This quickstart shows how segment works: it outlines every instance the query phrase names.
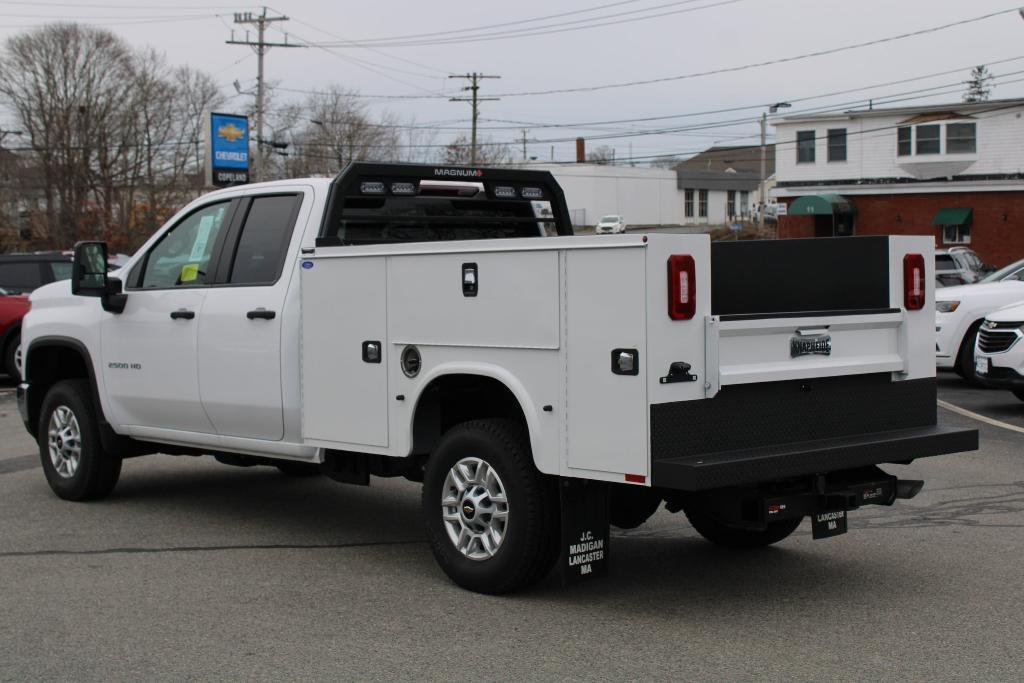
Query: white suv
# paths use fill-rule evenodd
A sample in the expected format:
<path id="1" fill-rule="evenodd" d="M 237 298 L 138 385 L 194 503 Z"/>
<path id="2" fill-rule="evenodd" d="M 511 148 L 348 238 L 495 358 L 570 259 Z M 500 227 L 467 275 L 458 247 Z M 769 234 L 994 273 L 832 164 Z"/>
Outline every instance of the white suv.
<path id="1" fill-rule="evenodd" d="M 969 285 L 938 288 L 936 292 L 936 359 L 938 367 L 954 369 L 962 376 L 969 379 L 973 377 L 973 353 L 978 330 L 987 315 L 1002 308 L 1024 301 L 1024 259 L 1003 268 L 985 277 L 981 282 Z"/>
<path id="2" fill-rule="evenodd" d="M 1019 343 L 1024 336 L 1024 303 L 1001 309 L 987 316 L 979 329 L 975 353 L 975 371 L 978 378 L 985 386 L 1010 390 L 1019 399 L 1024 400 L 1024 344 Z"/>

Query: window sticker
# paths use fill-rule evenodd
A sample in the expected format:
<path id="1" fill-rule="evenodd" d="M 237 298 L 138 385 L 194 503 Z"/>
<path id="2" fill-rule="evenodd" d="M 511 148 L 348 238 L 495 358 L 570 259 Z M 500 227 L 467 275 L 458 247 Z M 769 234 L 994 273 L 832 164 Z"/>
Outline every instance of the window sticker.
<path id="1" fill-rule="evenodd" d="M 211 231 L 214 223 L 215 217 L 211 215 L 201 216 L 195 240 L 189 257 L 190 261 L 200 261 L 204 258 Z"/>
<path id="2" fill-rule="evenodd" d="M 199 273 L 199 263 L 190 263 L 182 266 L 181 273 L 179 279 L 181 283 L 193 282 L 197 280 Z"/>

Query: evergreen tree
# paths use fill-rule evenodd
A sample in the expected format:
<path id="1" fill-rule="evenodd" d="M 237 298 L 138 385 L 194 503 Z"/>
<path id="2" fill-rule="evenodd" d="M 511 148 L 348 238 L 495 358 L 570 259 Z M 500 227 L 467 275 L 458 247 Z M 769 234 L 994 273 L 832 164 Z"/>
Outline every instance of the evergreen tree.
<path id="1" fill-rule="evenodd" d="M 971 70 L 970 80 L 966 82 L 967 90 L 963 96 L 964 103 L 972 103 L 988 101 L 992 92 L 991 82 L 994 78 L 985 65 L 980 65 Z"/>

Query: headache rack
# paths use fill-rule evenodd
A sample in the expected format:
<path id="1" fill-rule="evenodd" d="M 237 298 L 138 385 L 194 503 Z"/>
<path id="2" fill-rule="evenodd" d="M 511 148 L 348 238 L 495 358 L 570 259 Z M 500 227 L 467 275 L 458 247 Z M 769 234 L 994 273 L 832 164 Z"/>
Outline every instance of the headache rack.
<path id="1" fill-rule="evenodd" d="M 572 235 L 572 228 L 563 193 L 551 174 L 545 171 L 356 162 L 349 165 L 332 183 L 327 207 L 316 243 L 318 247 L 430 241 L 534 237 L 553 234 Z"/>

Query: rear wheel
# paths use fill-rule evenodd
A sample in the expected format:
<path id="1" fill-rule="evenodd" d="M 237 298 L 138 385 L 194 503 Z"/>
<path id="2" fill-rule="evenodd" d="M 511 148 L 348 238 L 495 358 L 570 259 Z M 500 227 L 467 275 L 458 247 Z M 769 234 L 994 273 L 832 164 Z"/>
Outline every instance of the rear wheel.
<path id="1" fill-rule="evenodd" d="M 104 450 L 99 434 L 99 426 L 88 383 L 80 378 L 59 382 L 49 389 L 43 401 L 38 430 L 38 442 L 42 466 L 48 483 L 56 495 L 67 500 L 81 501 L 102 498 L 112 491 L 118 480 L 122 463 L 121 457 Z"/>
<path id="2" fill-rule="evenodd" d="M 439 565 L 456 584 L 476 592 L 496 594 L 512 591 L 541 579 L 550 571 L 558 552 L 558 510 L 555 480 L 538 472 L 534 466 L 526 429 L 518 423 L 502 419 L 486 419 L 459 424 L 447 432 L 428 461 L 424 476 L 422 504 L 429 544 Z"/>
<path id="3" fill-rule="evenodd" d="M 971 384 L 979 384 L 975 371 L 974 356 L 974 352 L 979 329 L 982 322 L 979 321 L 970 327 L 962 342 L 958 355 L 955 369 L 958 374 Z"/>
<path id="4" fill-rule="evenodd" d="M 743 529 L 727 526 L 705 511 L 699 505 L 686 505 L 684 509 L 686 516 L 696 531 L 707 540 L 721 546 L 734 549 L 752 549 L 766 546 L 779 542 L 793 533 L 800 525 L 803 517 L 769 522 L 764 530 Z"/>

